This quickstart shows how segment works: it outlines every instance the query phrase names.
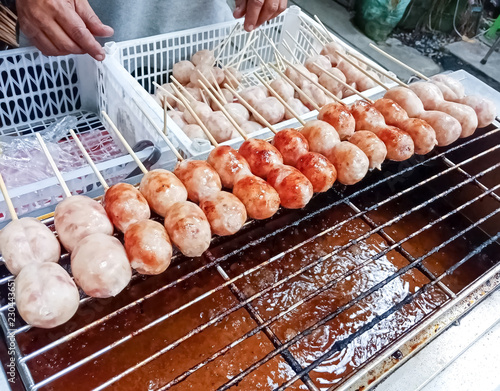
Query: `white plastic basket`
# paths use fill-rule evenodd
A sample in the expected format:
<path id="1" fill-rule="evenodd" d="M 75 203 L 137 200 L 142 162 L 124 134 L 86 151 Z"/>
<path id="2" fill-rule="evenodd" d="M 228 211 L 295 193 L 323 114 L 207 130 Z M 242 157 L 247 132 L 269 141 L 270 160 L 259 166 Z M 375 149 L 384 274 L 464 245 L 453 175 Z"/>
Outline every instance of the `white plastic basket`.
<path id="1" fill-rule="evenodd" d="M 116 60 L 117 72 L 126 71 L 127 75 L 123 77 L 135 91 L 143 97 L 145 104 L 155 113 L 152 117 L 157 126 L 163 126 L 163 111 L 150 94 L 155 92 L 153 81 L 162 84 L 168 81 L 173 64 L 182 60 L 190 59 L 195 52 L 204 49 L 213 50 L 228 36 L 239 21 L 231 21 L 182 31 L 115 43 L 106 44 L 107 53 Z M 286 50 L 284 41 L 291 47 L 295 56 L 303 63 L 306 55 L 297 46 L 296 40 L 301 47 L 309 49 L 313 47 L 318 50 L 323 46 L 310 31 L 309 26 L 315 26 L 320 32 L 322 28 L 296 6 L 292 6 L 279 16 L 260 27 L 277 46 L 281 53 L 292 60 L 292 55 Z M 241 31 L 233 35 L 230 45 L 226 45 L 219 58 L 221 63 L 228 64 L 245 46 L 249 37 L 248 33 Z M 262 34 L 253 45 L 265 62 L 274 62 L 274 49 Z M 183 144 L 191 146 L 189 152 L 199 158 L 206 156 L 211 147 L 206 144 L 200 145 L 186 137 L 182 139 Z M 240 64 L 239 70 L 246 74 L 260 68 L 258 59 L 250 57 Z M 267 129 L 263 129 L 250 135 L 251 137 L 268 138 L 273 134 Z M 298 122 L 294 119 L 275 125 L 276 129 L 298 126 Z M 363 93 L 369 97 L 381 91 L 382 87 L 376 87 Z M 243 141 L 242 137 L 223 143 L 237 147 Z M 312 111 L 302 117 L 305 121 L 317 117 L 317 111 Z M 177 134 L 183 131 L 172 121 L 168 127 Z M 364 56 L 338 38 L 339 42 L 352 52 Z M 344 101 L 349 103 L 359 98 L 351 96 Z M 375 68 L 382 69 L 379 65 L 368 60 Z M 288 36 L 287 31 L 293 39 Z"/>
<path id="2" fill-rule="evenodd" d="M 108 137 L 108 143 L 102 147 L 113 151 L 101 159 L 98 166 L 103 172 L 105 178 L 113 183 L 130 173 L 136 166 L 125 152 L 120 142 L 110 138 L 115 135 L 101 118 L 101 110 L 105 110 L 123 133 L 128 142 L 133 145 L 142 140 L 146 139 L 161 147 L 160 137 L 149 120 L 150 110 L 132 88 L 124 88 L 120 75 L 114 68 L 110 69 L 108 60 L 98 64 L 88 56 L 45 57 L 35 48 L 23 48 L 0 53 L 0 135 L 4 140 L 11 136 L 23 136 L 42 130 L 56 121 L 69 115 L 79 117 L 79 122 L 74 132 L 81 135 L 102 132 L 103 137 Z M 13 188 L 7 184 L 11 197 L 19 215 L 37 215 L 36 210 L 56 203 L 63 195 L 55 177 L 49 177 L 38 181 Z M 59 167 L 72 192 L 83 193 L 99 188 L 100 184 L 88 165 L 82 160 L 81 166 L 68 171 L 67 167 Z M 159 165 L 172 168 L 175 158 L 167 148 L 162 148 L 164 152 Z M 178 146 L 185 156 L 190 156 L 188 151 L 177 138 L 174 129 L 169 136 L 173 143 Z M 0 197 L 0 223 L 5 219 L 11 219 L 6 214 L 6 205 Z M 142 160 L 151 153 L 152 147 L 139 153 Z M 73 143 L 70 137 L 61 143 Z"/>

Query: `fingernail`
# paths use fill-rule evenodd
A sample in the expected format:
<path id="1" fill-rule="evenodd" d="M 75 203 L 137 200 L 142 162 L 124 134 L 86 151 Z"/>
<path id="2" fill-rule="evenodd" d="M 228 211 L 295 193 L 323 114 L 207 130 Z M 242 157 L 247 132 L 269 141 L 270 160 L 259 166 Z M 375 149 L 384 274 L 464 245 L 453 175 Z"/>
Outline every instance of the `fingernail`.
<path id="1" fill-rule="evenodd" d="M 248 28 L 248 31 L 253 31 L 254 29 L 254 25 L 250 25 Z"/>
<path id="2" fill-rule="evenodd" d="M 239 12 L 241 9 L 241 7 L 239 6 L 235 8 L 235 12 Z"/>
<path id="3" fill-rule="evenodd" d="M 105 57 L 104 55 L 100 54 L 99 54 L 94 58 L 98 61 L 103 61 Z"/>

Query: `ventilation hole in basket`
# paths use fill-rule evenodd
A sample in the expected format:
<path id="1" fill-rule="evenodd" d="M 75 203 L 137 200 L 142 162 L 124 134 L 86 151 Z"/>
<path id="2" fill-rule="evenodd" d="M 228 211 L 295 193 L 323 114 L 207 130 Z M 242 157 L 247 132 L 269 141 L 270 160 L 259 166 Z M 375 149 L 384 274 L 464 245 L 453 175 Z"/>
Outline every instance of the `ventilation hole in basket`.
<path id="1" fill-rule="evenodd" d="M 26 106 L 28 106 L 29 107 L 32 100 L 32 99 L 28 97 L 25 102 L 23 99 L 17 99 L 18 119 L 14 121 L 17 123 L 22 122 L 27 122 L 28 118 L 26 114 Z"/>

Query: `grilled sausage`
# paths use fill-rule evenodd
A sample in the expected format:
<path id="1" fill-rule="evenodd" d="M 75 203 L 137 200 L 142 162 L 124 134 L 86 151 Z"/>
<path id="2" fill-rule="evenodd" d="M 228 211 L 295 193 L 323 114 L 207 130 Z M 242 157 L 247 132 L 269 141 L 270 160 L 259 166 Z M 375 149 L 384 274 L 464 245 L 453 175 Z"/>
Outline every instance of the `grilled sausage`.
<path id="1" fill-rule="evenodd" d="M 130 225 L 141 220 L 146 220 L 150 218 L 150 209 L 147 201 L 138 189 L 131 185 L 126 183 L 118 183 L 109 188 L 105 194 L 103 204 L 109 218 L 115 227 L 121 232 L 125 232 Z"/>
<path id="2" fill-rule="evenodd" d="M 368 158 L 369 162 L 369 169 L 381 169 L 381 165 L 384 161 L 387 155 L 387 150 L 386 146 L 383 141 L 378 138 L 372 131 L 361 130 L 354 133 L 354 135 L 350 137 L 349 142 L 355 145 L 363 151 Z"/>

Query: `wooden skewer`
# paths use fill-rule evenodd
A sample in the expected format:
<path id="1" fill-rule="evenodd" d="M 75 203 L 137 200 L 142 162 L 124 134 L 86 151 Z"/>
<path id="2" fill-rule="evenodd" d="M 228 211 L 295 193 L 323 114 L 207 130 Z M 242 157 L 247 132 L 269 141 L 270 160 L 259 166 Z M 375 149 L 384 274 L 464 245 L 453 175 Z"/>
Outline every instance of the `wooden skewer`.
<path id="1" fill-rule="evenodd" d="M 105 111 L 101 111 L 103 117 L 108 123 L 122 143 L 127 151 L 131 156 L 138 166 L 143 173 L 146 174 L 149 172 L 137 156 L 129 144 L 125 139 L 121 133 L 108 115 Z"/>
<path id="2" fill-rule="evenodd" d="M 189 99 L 194 102 L 198 100 L 194 98 L 194 97 L 178 80 L 172 75 L 171 74 L 170 78 L 177 86 L 179 88 L 183 95 Z"/>
<path id="3" fill-rule="evenodd" d="M 244 57 L 248 49 L 254 42 L 257 38 L 257 37 L 254 38 L 253 36 L 255 32 L 255 30 L 253 30 L 253 31 L 249 33 L 247 40 L 247 41 L 244 46 L 240 53 L 240 55 L 235 57 L 238 59 L 237 65 L 235 67 L 238 71 L 241 65 L 244 60 Z M 232 64 L 235 61 L 231 61 Z M 226 65 L 229 66 L 229 65 L 230 64 Z"/>
<path id="4" fill-rule="evenodd" d="M 297 46 L 300 50 L 305 56 L 307 58 L 309 55 L 305 49 L 303 48 L 302 47 L 296 39 L 287 31 L 286 30 L 286 34 L 290 37 L 289 38 L 293 40 L 293 41 Z M 288 47 L 288 44 L 287 45 Z"/>
<path id="5" fill-rule="evenodd" d="M 90 166 L 94 172 L 99 181 L 102 185 L 105 190 L 109 190 L 109 186 L 93 161 L 83 145 L 75 133 L 73 129 L 70 129 L 69 131 L 75 142 L 79 148 L 87 162 Z"/>
<path id="6" fill-rule="evenodd" d="M 229 70 L 225 69 L 224 72 L 228 78 L 229 83 L 229 85 L 230 83 L 233 88 L 237 88 L 232 85 L 230 78 L 231 79 L 235 82 L 237 87 L 241 86 L 241 84 L 237 79 Z"/>
<path id="7" fill-rule="evenodd" d="M 387 90 L 389 90 L 389 87 L 385 86 L 382 82 L 375 77 L 366 70 L 361 67 L 357 64 L 355 63 L 346 56 L 340 52 L 336 51 L 337 55 L 338 55 L 361 72 L 372 80 L 377 84 Z"/>
<path id="8" fill-rule="evenodd" d="M 297 63 L 301 63 L 301 61 L 297 58 L 293 52 L 293 51 L 286 41 L 283 41 L 283 45 L 288 52 L 289 52 L 292 57 L 293 60 Z"/>
<path id="9" fill-rule="evenodd" d="M 211 99 L 215 100 L 216 105 L 218 103 L 228 104 L 227 100 L 223 99 L 222 92 L 219 93 L 214 87 L 206 78 L 202 73 L 198 71 L 201 78 L 199 81 L 202 86 L 202 91 L 203 91 L 208 94 Z M 206 89 L 207 85 L 209 88 L 215 96 L 215 98 L 211 93 L 210 95 L 208 90 L 207 92 Z"/>
<path id="10" fill-rule="evenodd" d="M 37 138 L 38 142 L 39 142 L 43 152 L 48 160 L 51 167 L 54 172 L 54 173 L 60 184 L 66 197 L 71 197 L 71 193 L 68 187 L 54 161 L 48 150 L 46 145 L 43 139 L 40 135 L 39 133 L 34 133 Z"/>
<path id="11" fill-rule="evenodd" d="M 311 35 L 315 37 L 320 44 L 321 45 L 323 45 L 324 44 L 323 39 L 324 41 L 324 37 L 320 37 L 309 25 L 300 15 L 299 17 L 305 27 L 311 34 Z M 302 31 L 302 33 L 305 38 L 305 35 Z M 311 46 L 314 46 L 311 44 L 310 42 Z"/>
<path id="12" fill-rule="evenodd" d="M 394 62 L 402 66 L 416 75 L 422 79 L 427 81 L 431 80 L 426 76 L 420 72 L 402 62 L 386 52 L 379 48 L 375 45 L 371 43 L 370 42 L 370 47 L 380 53 Z"/>
<path id="13" fill-rule="evenodd" d="M 179 161 L 183 161 L 183 158 L 172 143 L 168 138 L 165 132 L 161 130 L 151 118 L 141 104 L 137 104 L 142 113 L 160 135 L 170 149 L 174 154 Z"/>
<path id="14" fill-rule="evenodd" d="M 210 97 L 214 100 L 216 104 L 222 112 L 240 134 L 243 138 L 244 140 L 248 140 L 249 139 L 247 135 L 244 130 L 240 127 L 234 119 L 227 111 L 221 103 L 215 97 L 210 90 L 205 84 L 204 82 L 200 80 L 200 83 Z"/>
<path id="15" fill-rule="evenodd" d="M 324 68 L 317 64 L 316 65 L 317 67 L 329 76 L 348 89 L 359 96 L 363 99 L 372 104 L 374 103 L 373 101 L 357 90 L 333 74 L 329 71 L 325 70 Z"/>
<path id="16" fill-rule="evenodd" d="M 304 39 L 308 43 L 311 50 L 311 52 L 312 50 L 317 57 L 318 55 L 319 57 L 320 53 L 314 46 L 314 45 L 304 33 L 303 31 L 300 31 L 300 33 Z"/>
<path id="17" fill-rule="evenodd" d="M 163 107 L 164 121 L 164 125 L 163 132 L 166 136 L 168 133 L 168 118 L 167 107 L 165 104 L 167 100 L 167 99 L 165 96 L 163 99 L 164 103 Z"/>
<path id="18" fill-rule="evenodd" d="M 310 82 L 319 88 L 326 94 L 333 99 L 339 103 L 344 104 L 341 100 L 340 98 L 339 98 L 330 91 L 320 84 L 311 78 L 286 59 L 283 60 L 287 63 L 288 67 L 289 66 L 304 77 Z M 320 68 L 319 65 L 315 64 Z"/>
<path id="19" fill-rule="evenodd" d="M 163 106 L 164 109 L 168 109 L 167 108 L 172 111 L 176 111 L 175 110 L 170 104 L 169 105 L 168 98 L 164 96 L 162 100 Z"/>
<path id="20" fill-rule="evenodd" d="M 286 67 L 280 56 L 275 51 L 274 54 L 276 61 L 276 63 L 279 69 L 281 69 L 281 67 L 284 71 L 286 68 Z"/>
<path id="21" fill-rule="evenodd" d="M 275 134 L 277 133 L 277 130 L 252 106 L 239 94 L 233 89 L 228 85 L 226 83 L 225 87 L 235 95 L 240 103 L 246 107 L 254 116 L 256 118 L 260 121 Z"/>
<path id="22" fill-rule="evenodd" d="M 305 126 L 306 122 L 300 118 L 300 116 L 274 89 L 265 81 L 257 74 L 255 75 L 259 80 L 271 93 L 275 98 L 279 100 L 281 104 L 285 107 L 285 109 L 289 111 L 291 115 L 295 117 L 299 123 L 303 126 Z"/>
<path id="23" fill-rule="evenodd" d="M 12 220 L 18 220 L 18 216 L 16 212 L 10 197 L 9 195 L 1 173 L 0 174 L 0 189 L 2 193 L 8 209 Z"/>
<path id="24" fill-rule="evenodd" d="M 337 40 L 334 36 L 326 27 L 322 22 L 317 15 L 314 15 L 314 18 L 320 25 L 324 30 L 326 34 L 326 38 L 327 37 L 330 39 L 326 41 L 337 41 Z"/>
<path id="25" fill-rule="evenodd" d="M 151 82 L 159 89 L 163 92 L 167 94 L 178 104 L 182 104 L 182 102 L 169 91 L 164 88 L 164 87 L 160 85 L 155 81 Z M 173 111 L 173 108 L 172 109 Z"/>
<path id="26" fill-rule="evenodd" d="M 182 95 L 175 85 L 172 87 L 181 100 L 183 101 L 186 108 L 190 113 L 201 128 L 211 143 L 216 147 L 219 145 L 203 122 L 201 120 L 198 115 L 197 115 L 189 104 Z"/>
<path id="27" fill-rule="evenodd" d="M 255 48 L 252 47 L 252 49 L 257 57 L 261 65 L 261 67 L 263 66 L 272 78 L 273 73 L 272 72 L 265 61 L 263 59 L 258 53 Z"/>
<path id="28" fill-rule="evenodd" d="M 224 51 L 225 48 L 230 41 L 235 32 L 236 32 L 237 28 L 241 26 L 240 22 L 239 24 L 238 22 L 233 28 L 228 36 L 222 41 L 222 45 L 220 47 L 218 54 L 215 58 L 214 62 L 212 63 L 212 67 L 216 64 L 218 60 Z M 215 51 L 217 49 L 214 49 L 214 53 Z"/>
<path id="29" fill-rule="evenodd" d="M 320 108 L 316 102 L 315 102 L 292 81 L 282 72 L 277 67 L 272 64 L 269 65 L 286 81 L 291 85 L 298 94 L 306 100 L 319 112 Z"/>

